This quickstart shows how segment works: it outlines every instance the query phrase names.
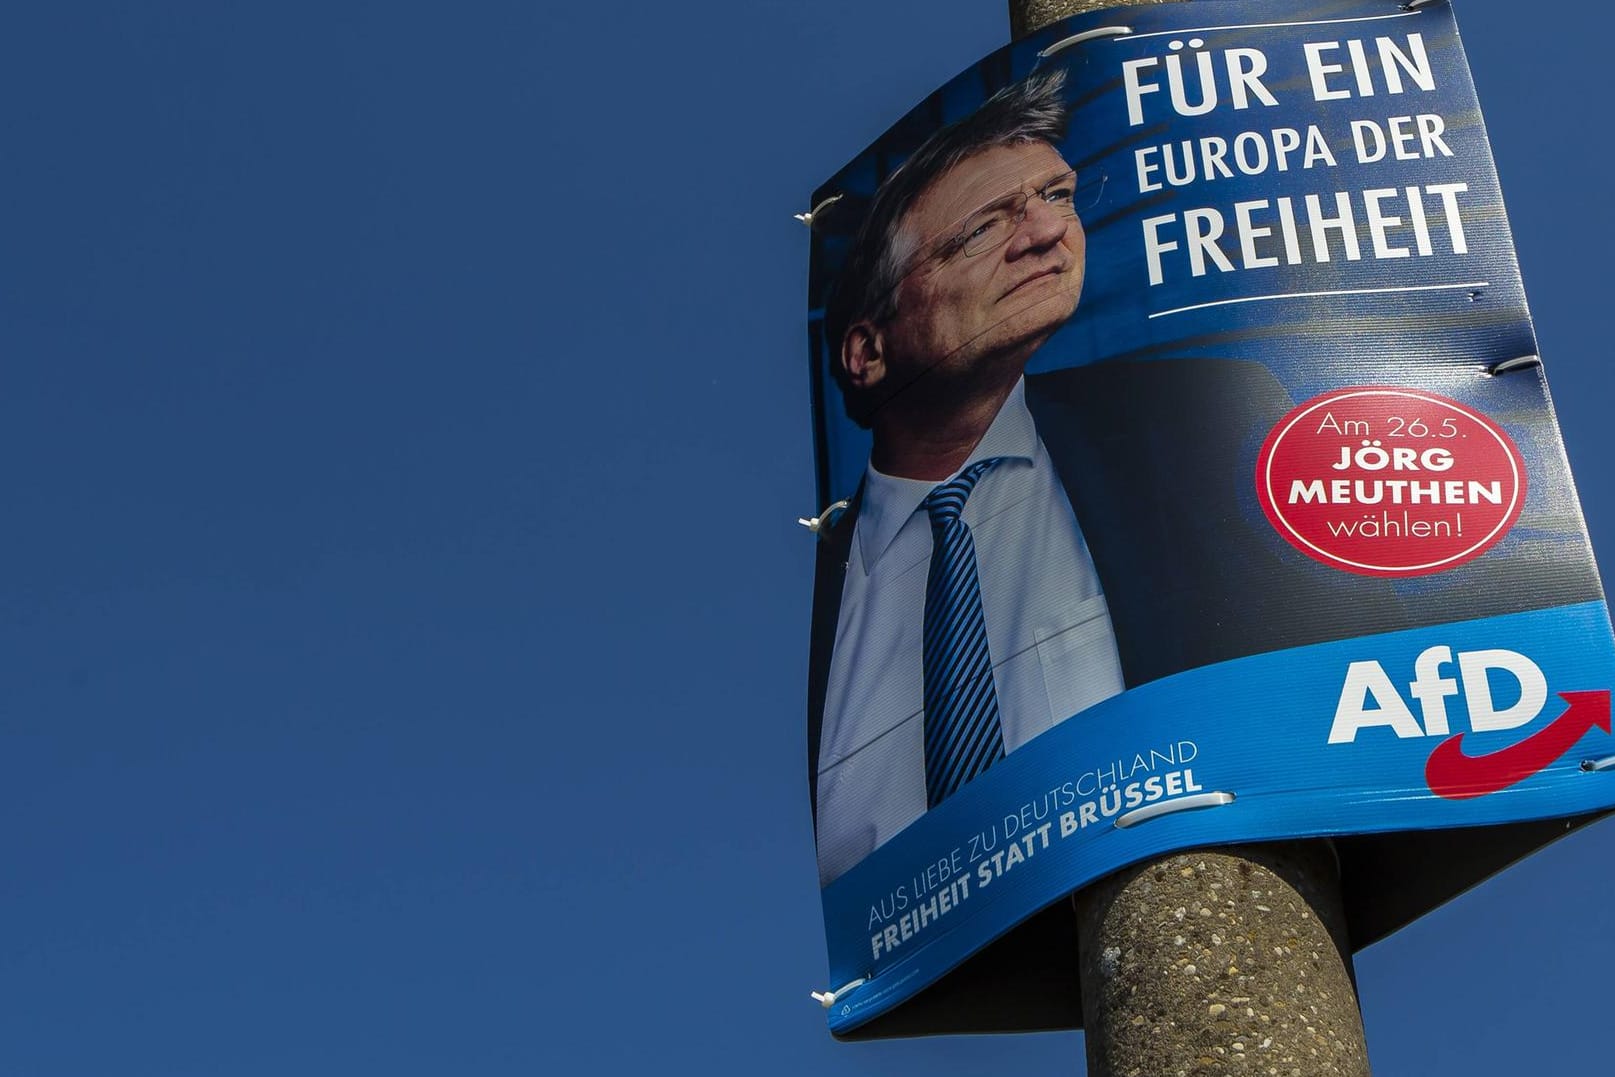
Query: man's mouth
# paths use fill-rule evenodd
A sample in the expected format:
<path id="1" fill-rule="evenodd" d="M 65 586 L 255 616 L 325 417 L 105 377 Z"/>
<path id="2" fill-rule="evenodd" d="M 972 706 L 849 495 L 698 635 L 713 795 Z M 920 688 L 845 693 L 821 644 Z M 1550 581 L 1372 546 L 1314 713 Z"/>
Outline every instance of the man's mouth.
<path id="1" fill-rule="evenodd" d="M 1002 295 L 1000 299 L 1007 298 L 1026 288 L 1034 286 L 1048 278 L 1057 277 L 1064 273 L 1066 265 L 1054 264 L 1030 274 L 1015 284 Z"/>

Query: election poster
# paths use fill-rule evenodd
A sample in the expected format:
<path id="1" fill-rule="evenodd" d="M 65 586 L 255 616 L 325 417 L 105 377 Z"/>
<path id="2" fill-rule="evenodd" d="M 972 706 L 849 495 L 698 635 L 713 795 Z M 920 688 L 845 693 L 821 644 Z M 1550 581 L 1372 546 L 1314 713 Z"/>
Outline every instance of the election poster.
<path id="1" fill-rule="evenodd" d="M 808 768 L 830 964 L 824 999 L 832 1032 L 849 1037 L 1077 1025 L 1075 945 L 1067 894 L 1121 867 L 1169 851 L 1231 842 L 1330 837 L 1340 857 L 1352 945 L 1365 946 L 1615 802 L 1609 692 L 1615 671 L 1609 616 L 1553 412 L 1479 106 L 1448 2 L 1212 0 L 1093 13 L 1066 20 L 995 53 L 933 93 L 813 195 L 809 318 L 819 505 L 808 695 Z"/>

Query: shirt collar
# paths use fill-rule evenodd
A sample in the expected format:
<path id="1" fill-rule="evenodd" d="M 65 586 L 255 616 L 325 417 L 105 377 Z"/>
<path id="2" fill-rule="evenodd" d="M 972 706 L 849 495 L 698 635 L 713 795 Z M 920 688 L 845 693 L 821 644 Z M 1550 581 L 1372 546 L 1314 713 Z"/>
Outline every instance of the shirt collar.
<path id="1" fill-rule="evenodd" d="M 867 465 L 863 499 L 859 512 L 858 532 L 861 558 L 867 572 L 890 546 L 903 526 L 932 490 L 980 460 L 997 457 L 1034 461 L 1039 435 L 1025 401 L 1024 378 L 1018 380 L 985 433 L 959 470 L 946 479 L 936 482 L 884 475 L 871 464 Z"/>

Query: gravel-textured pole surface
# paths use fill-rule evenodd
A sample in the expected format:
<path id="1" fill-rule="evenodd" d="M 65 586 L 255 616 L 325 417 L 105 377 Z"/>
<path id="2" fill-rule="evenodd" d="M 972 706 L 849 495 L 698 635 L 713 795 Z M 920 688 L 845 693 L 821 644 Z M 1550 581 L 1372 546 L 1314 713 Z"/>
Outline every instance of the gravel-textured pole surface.
<path id="1" fill-rule="evenodd" d="M 1194 851 L 1135 865 L 1098 882 L 1076 895 L 1083 1011 L 1089 1077 L 1168 1077 L 1245 1073 L 1267 1077 L 1366 1077 L 1370 1071 L 1352 974 L 1336 859 L 1326 843 L 1292 842 Z M 1115 5 L 1105 0 L 1009 0 L 1011 34 L 1016 39 L 1069 15 Z M 1177 0 L 1134 0 L 1134 5 Z"/>
<path id="2" fill-rule="evenodd" d="M 1326 843 L 1292 842 L 1191 851 L 1131 867 L 1099 881 L 1076 896 L 1089 1077 L 1158 1077 L 1243 1073 L 1289 1077 L 1362 1077 L 1370 1072 L 1352 976 L 1335 860 Z"/>

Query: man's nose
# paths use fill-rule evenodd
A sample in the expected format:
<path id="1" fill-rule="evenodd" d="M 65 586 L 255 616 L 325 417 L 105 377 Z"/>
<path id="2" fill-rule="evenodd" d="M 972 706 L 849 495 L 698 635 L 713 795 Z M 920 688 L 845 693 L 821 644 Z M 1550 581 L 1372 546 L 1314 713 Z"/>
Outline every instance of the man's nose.
<path id="1" fill-rule="evenodd" d="M 1024 218 L 1018 225 L 1010 240 L 1005 256 L 1012 259 L 1029 252 L 1041 251 L 1060 242 L 1075 223 L 1075 219 L 1061 212 L 1038 196 L 1028 198 Z"/>

